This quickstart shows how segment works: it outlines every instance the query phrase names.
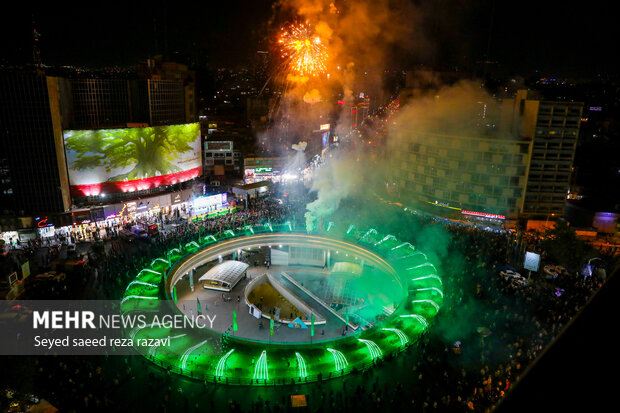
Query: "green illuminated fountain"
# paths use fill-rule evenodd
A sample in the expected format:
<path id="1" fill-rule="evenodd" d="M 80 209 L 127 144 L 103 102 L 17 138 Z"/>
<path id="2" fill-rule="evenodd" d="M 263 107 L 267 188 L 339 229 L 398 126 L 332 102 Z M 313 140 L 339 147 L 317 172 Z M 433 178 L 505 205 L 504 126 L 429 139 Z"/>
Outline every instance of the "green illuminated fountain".
<path id="1" fill-rule="evenodd" d="M 330 222 L 325 231 L 308 233 L 301 227 L 297 232 L 291 222 L 280 225 L 265 224 L 229 229 L 220 234 L 207 235 L 169 250 L 161 257 L 155 259 L 129 282 L 121 299 L 122 313 L 144 314 L 147 318 L 164 311 L 180 313 L 182 289 L 177 289 L 177 283 L 205 260 L 221 261 L 221 257 L 242 251 L 254 251 L 263 246 L 306 245 L 332 252 L 332 257 L 348 258 L 350 264 L 375 268 L 382 273 L 381 286 L 358 282 L 361 288 L 384 289 L 395 301 L 385 307 L 384 314 L 366 323 L 357 318 L 355 323 L 349 319 L 349 314 L 334 314 L 346 334 L 326 338 L 321 336 L 321 326 L 296 326 L 300 340 L 285 342 L 278 341 L 277 335 L 265 338 L 248 338 L 231 328 L 239 315 L 218 313 L 217 317 L 230 319 L 231 331 L 221 331 L 216 329 L 167 326 L 150 323 L 142 328 L 130 328 L 125 332 L 128 338 L 170 338 L 168 346 L 135 347 L 139 352 L 158 366 L 197 380 L 234 385 L 277 385 L 309 382 L 342 376 L 353 372 L 377 367 L 377 361 L 388 355 L 395 355 L 416 344 L 420 336 L 431 327 L 433 318 L 440 312 L 445 297 L 437 263 L 430 262 L 420 247 L 373 228 L 361 230 L 354 225 L 341 226 Z M 193 299 L 193 313 L 214 311 L 212 305 Z M 288 285 L 300 294 L 306 287 Z M 265 332 L 269 332 L 270 321 L 266 320 Z"/>

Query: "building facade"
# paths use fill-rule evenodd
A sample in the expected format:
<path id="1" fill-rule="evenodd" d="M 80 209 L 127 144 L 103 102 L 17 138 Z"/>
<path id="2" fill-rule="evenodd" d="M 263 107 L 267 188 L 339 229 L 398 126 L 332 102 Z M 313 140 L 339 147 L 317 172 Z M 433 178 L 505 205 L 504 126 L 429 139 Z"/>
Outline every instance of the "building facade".
<path id="1" fill-rule="evenodd" d="M 579 131 L 583 103 L 541 100 L 534 92 L 520 90 L 514 99 L 504 99 L 501 103 L 499 127 L 495 137 L 456 136 L 422 133 L 415 131 L 400 131 L 399 146 L 390 150 L 392 170 L 392 187 L 404 202 L 408 202 L 435 215 L 452 215 L 459 214 L 496 217 L 511 219 L 522 217 L 529 219 L 549 218 L 563 215 Z"/>
<path id="2" fill-rule="evenodd" d="M 551 101 L 539 99 L 536 95 L 529 91 L 518 91 L 515 99 L 507 102 L 513 105 L 513 112 L 518 111 L 518 118 L 523 120 L 517 126 L 518 135 L 532 140 L 533 144 L 524 205 L 522 213 L 530 218 L 545 218 L 549 216 L 563 216 L 568 192 L 570 184 L 570 180 L 580 128 L 583 109 L 583 103 L 579 102 Z"/>
<path id="3" fill-rule="evenodd" d="M 214 180 L 222 178 L 241 178 L 242 174 L 243 160 L 240 152 L 234 150 L 234 145 L 233 141 L 204 141 L 204 162 L 203 160 L 204 175 Z"/>
<path id="4" fill-rule="evenodd" d="M 46 76 L 43 72 L 1 71 L 0 79 L 0 148 L 0 216 L 35 216 L 43 214 L 61 214 L 68 211 L 75 205 L 101 204 L 103 200 L 98 197 L 71 198 L 67 154 L 65 144 L 66 132 L 79 130 L 128 129 L 152 126 L 162 126 L 185 124 L 187 119 L 186 85 L 177 80 L 83 78 Z M 181 189 L 177 184 L 168 188 L 152 188 L 117 194 L 107 198 L 105 202 L 118 202 L 161 192 Z M 201 164 L 201 153 L 198 159 Z"/>
<path id="5" fill-rule="evenodd" d="M 438 215 L 449 213 L 453 215 L 464 211 L 516 217 L 522 208 L 526 183 L 527 167 L 531 150 L 531 141 L 424 134 L 409 132 L 409 139 L 392 152 L 393 177 L 391 182 L 403 201 L 413 202 L 417 207 Z"/>
<path id="6" fill-rule="evenodd" d="M 25 215 L 31 213 L 51 213 L 62 212 L 70 208 L 70 202 L 62 138 L 56 80 L 35 74 L 9 73 L 0 73 L 0 159 L 0 203 L 3 214 Z"/>

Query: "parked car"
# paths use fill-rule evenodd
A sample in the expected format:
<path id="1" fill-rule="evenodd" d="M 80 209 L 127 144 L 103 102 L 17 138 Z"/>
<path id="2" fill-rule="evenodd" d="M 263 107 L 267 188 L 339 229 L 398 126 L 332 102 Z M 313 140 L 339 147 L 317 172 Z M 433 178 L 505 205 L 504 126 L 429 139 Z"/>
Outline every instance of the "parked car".
<path id="1" fill-rule="evenodd" d="M 131 232 L 136 238 L 141 239 L 145 239 L 149 237 L 148 233 L 143 227 L 138 225 L 134 225 L 131 230 Z"/>
<path id="2" fill-rule="evenodd" d="M 121 229 L 119 232 L 119 237 L 129 242 L 132 242 L 134 239 L 135 238 L 132 232 L 126 229 Z"/>

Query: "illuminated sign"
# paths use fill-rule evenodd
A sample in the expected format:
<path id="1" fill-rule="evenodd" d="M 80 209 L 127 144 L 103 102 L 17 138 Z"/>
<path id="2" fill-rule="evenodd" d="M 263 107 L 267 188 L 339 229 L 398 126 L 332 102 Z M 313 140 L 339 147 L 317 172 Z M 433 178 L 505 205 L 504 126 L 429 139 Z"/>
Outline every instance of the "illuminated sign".
<path id="1" fill-rule="evenodd" d="M 598 107 L 591 106 L 593 107 L 589 107 L 589 110 L 592 111 L 602 111 L 603 108 L 600 106 L 596 106 Z"/>
<path id="2" fill-rule="evenodd" d="M 329 130 L 330 128 L 330 124 L 322 124 L 321 123 L 319 131 L 320 130 Z"/>
<path id="3" fill-rule="evenodd" d="M 175 184 L 195 178 L 201 174 L 202 166 L 200 127 L 198 123 L 189 124 L 134 128 L 86 130 L 67 130 L 63 131 L 71 194 L 73 196 L 98 196 L 102 194 L 137 191 Z"/>
<path id="4" fill-rule="evenodd" d="M 524 268 L 531 271 L 538 271 L 539 266 L 540 262 L 540 255 L 532 252 L 526 252 L 524 262 Z"/>
<path id="5" fill-rule="evenodd" d="M 194 212 L 198 214 L 205 212 L 209 212 L 217 210 L 222 209 L 227 202 L 227 193 L 223 193 L 209 196 L 205 196 L 196 198 L 193 202 Z"/>
<path id="6" fill-rule="evenodd" d="M 54 224 L 49 222 L 48 221 L 48 217 L 43 218 L 45 219 L 40 219 L 38 216 L 35 220 L 39 221 L 38 222 L 37 224 L 38 228 L 43 228 L 50 227 L 54 226 Z"/>
<path id="7" fill-rule="evenodd" d="M 249 169 L 245 169 L 244 178 L 244 182 L 247 184 L 269 180 L 269 181 L 273 180 L 279 175 L 280 171 L 276 171 L 269 167 L 258 167 L 260 168 Z"/>
<path id="8" fill-rule="evenodd" d="M 209 141 L 205 142 L 205 149 L 209 151 L 217 150 L 220 151 L 232 151 L 233 149 L 233 142 L 231 141 Z"/>
<path id="9" fill-rule="evenodd" d="M 467 215 L 475 216 L 480 217 L 491 219 L 497 219 L 504 220 L 505 216 L 501 215 L 485 213 L 479 212 L 462 210 L 461 213 Z"/>
<path id="10" fill-rule="evenodd" d="M 324 148 L 329 145 L 329 140 L 330 132 L 328 131 L 322 134 L 322 145 Z"/>

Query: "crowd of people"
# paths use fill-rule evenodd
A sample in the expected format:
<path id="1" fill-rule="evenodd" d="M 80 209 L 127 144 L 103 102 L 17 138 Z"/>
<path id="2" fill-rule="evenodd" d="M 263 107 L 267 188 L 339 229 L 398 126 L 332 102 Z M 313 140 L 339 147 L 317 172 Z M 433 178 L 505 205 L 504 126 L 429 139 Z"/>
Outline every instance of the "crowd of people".
<path id="1" fill-rule="evenodd" d="M 561 331 L 600 286 L 596 276 L 588 277 L 565 276 L 552 281 L 537 276 L 521 288 L 516 288 L 498 275 L 498 270 L 513 256 L 514 240 L 509 233 L 485 231 L 471 227 L 451 225 L 418 216 L 376 216 L 371 208 L 356 208 L 358 222 L 365 222 L 359 210 L 367 210 L 375 223 L 403 240 L 416 240 L 419 246 L 433 238 L 432 255 L 440 261 L 445 297 L 444 304 L 433 325 L 409 350 L 394 358 L 389 355 L 379 363 L 385 366 L 354 374 L 343 379 L 296 389 L 305 394 L 311 411 L 353 410 L 360 411 L 394 411 L 413 408 L 417 411 L 487 411 L 499 402 L 512 388 L 524 371 Z M 184 380 L 157 370 L 143 357 L 77 358 L 51 357 L 31 360 L 33 385 L 38 393 L 67 410 L 81 411 L 92 407 L 124 410 L 120 395 L 128 398 L 131 385 L 148 389 L 150 394 L 156 394 L 155 410 L 168 411 L 214 408 L 214 399 L 200 400 L 184 392 L 174 380 Z M 89 261 L 91 298 L 116 299 L 139 270 L 172 247 L 212 234 L 249 225 L 302 220 L 304 199 L 282 202 L 281 196 L 273 195 L 250 201 L 245 211 L 194 222 L 186 221 L 160 233 L 152 242 L 135 242 L 130 245 L 118 239 L 110 240 L 107 248 Z M 284 395 L 292 392 L 271 390 L 273 396 L 244 401 L 246 405 L 232 401 L 213 410 L 277 412 L 292 410 Z M 216 392 L 216 385 L 201 384 L 206 392 Z"/>

